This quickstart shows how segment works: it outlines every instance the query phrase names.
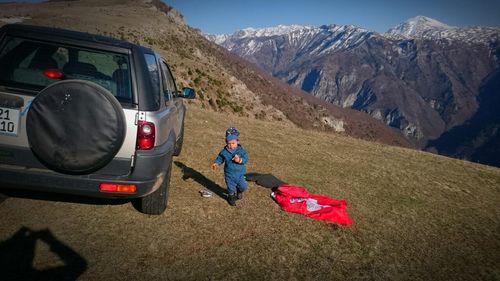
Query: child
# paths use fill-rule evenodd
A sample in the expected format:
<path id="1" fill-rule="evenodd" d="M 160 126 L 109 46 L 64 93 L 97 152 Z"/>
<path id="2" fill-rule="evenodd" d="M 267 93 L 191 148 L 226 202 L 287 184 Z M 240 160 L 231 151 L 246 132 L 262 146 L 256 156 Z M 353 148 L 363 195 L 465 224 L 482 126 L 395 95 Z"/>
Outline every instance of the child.
<path id="1" fill-rule="evenodd" d="M 224 176 L 229 196 L 228 197 L 228 201 L 231 206 L 235 206 L 238 199 L 242 199 L 242 194 L 247 188 L 247 183 L 244 177 L 246 170 L 245 164 L 248 162 L 248 157 L 247 153 L 239 143 L 239 133 L 237 129 L 233 127 L 229 127 L 226 131 L 225 135 L 226 145 L 220 152 L 212 165 L 212 169 L 216 170 L 218 165 L 225 163 L 224 170 Z"/>

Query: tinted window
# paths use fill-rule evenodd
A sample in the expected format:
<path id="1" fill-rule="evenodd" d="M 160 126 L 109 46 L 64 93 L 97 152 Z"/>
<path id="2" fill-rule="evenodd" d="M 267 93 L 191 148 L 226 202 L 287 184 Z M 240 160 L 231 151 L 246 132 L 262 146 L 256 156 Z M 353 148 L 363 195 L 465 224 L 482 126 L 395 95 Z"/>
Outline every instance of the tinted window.
<path id="1" fill-rule="evenodd" d="M 159 97 L 160 91 L 159 83 L 160 79 L 158 66 L 155 55 L 150 54 L 144 54 L 147 65 L 147 67 L 152 84 L 152 89 L 154 94 Z"/>
<path id="2" fill-rule="evenodd" d="M 107 89 L 121 101 L 128 102 L 132 101 L 129 60 L 127 55 L 104 51 L 76 47 L 17 38 L 8 37 L 0 52 L 0 84 L 40 90 L 53 83 L 65 79 L 79 79 L 91 81 Z"/>

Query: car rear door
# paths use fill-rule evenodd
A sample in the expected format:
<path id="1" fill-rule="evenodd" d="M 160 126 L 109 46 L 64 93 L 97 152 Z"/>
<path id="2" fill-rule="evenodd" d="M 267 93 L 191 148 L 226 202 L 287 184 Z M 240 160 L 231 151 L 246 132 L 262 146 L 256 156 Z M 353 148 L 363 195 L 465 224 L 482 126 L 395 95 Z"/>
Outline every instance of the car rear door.
<path id="1" fill-rule="evenodd" d="M 181 122 L 179 122 L 182 113 L 175 102 L 174 97 L 177 92 L 176 86 L 172 75 L 169 69 L 168 65 L 164 59 L 160 58 L 160 64 L 162 80 L 162 108 L 169 113 L 165 115 L 165 121 L 167 122 L 162 122 L 163 126 L 165 126 L 164 131 L 167 131 L 173 129 L 175 133 L 176 137 L 178 137 L 180 133 L 181 127 Z"/>

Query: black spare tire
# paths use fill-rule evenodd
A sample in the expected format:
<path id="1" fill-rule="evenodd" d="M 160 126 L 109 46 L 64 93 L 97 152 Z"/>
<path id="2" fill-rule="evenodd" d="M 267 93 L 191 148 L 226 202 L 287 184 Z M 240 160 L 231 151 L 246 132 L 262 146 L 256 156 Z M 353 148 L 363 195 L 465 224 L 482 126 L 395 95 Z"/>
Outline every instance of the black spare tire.
<path id="1" fill-rule="evenodd" d="M 90 81 L 76 80 L 65 80 L 51 85 L 42 90 L 33 101 L 27 115 L 26 128 L 29 144 L 33 152 L 44 165 L 53 170 L 69 174 L 86 174 L 91 173 L 103 167 L 111 161 L 122 146 L 126 132 L 125 117 L 121 105 L 111 93 L 102 87 Z"/>

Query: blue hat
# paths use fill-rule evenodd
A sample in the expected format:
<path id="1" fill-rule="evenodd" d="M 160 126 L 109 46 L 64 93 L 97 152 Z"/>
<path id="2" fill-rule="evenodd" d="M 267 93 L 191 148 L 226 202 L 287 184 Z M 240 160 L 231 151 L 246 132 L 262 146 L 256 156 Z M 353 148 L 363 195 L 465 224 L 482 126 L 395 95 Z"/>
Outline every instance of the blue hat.
<path id="1" fill-rule="evenodd" d="M 234 127 L 231 127 L 226 130 L 225 135 L 226 141 L 235 140 L 239 139 L 239 134 L 238 130 Z"/>

